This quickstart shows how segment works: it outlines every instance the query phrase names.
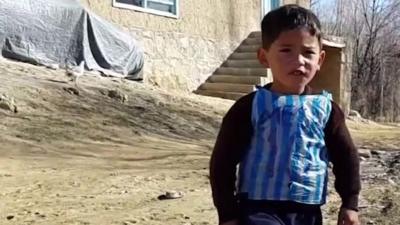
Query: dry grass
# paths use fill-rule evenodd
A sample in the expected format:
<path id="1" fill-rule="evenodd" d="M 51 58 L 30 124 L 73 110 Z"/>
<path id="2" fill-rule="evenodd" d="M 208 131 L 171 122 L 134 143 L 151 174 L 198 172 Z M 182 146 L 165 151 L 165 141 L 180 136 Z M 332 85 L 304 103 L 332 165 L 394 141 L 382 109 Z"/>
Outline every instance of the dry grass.
<path id="1" fill-rule="evenodd" d="M 357 146 L 364 148 L 380 150 L 400 150 L 400 124 L 380 124 L 372 122 L 365 123 L 359 122 L 348 121 L 347 123 L 354 140 Z"/>

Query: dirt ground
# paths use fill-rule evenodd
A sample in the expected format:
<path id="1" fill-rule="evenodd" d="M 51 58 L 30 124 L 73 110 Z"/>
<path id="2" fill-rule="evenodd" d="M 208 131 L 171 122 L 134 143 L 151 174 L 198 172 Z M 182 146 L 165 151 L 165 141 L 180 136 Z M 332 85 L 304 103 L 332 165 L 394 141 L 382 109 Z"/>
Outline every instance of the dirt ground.
<path id="1" fill-rule="evenodd" d="M 127 225 L 132 224 L 155 225 L 206 225 L 217 224 L 216 213 L 212 203 L 208 177 L 208 161 L 222 117 L 233 102 L 225 100 L 161 90 L 147 85 L 121 79 L 101 77 L 88 72 L 78 80 L 78 93 L 73 93 L 74 84 L 68 80 L 63 70 L 53 70 L 0 59 L 0 93 L 13 98 L 17 109 L 17 113 L 0 109 L 0 224 L 30 224 L 51 225 L 66 224 Z M 364 161 L 370 163 L 374 159 L 383 166 L 383 175 L 379 177 L 367 177 L 364 183 L 361 214 L 363 224 L 400 224 L 399 196 L 397 180 L 389 177 L 386 169 L 392 169 L 393 178 L 400 167 L 393 159 L 398 156 L 383 157 L 387 153 L 379 151 Z M 400 126 L 383 124 L 348 122 L 358 147 L 369 150 L 400 151 Z M 332 188 L 329 204 L 324 208 L 326 224 L 334 224 L 339 201 Z M 184 193 L 182 198 L 170 200 L 159 200 L 158 196 L 168 191 L 176 191 Z"/>

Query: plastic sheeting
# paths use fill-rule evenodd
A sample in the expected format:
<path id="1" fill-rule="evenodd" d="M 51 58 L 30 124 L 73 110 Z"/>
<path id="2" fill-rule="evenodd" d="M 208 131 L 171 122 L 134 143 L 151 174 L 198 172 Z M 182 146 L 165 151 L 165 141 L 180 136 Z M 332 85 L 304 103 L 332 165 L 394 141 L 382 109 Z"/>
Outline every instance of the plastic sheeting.
<path id="1" fill-rule="evenodd" d="M 143 50 L 131 36 L 115 26 L 85 9 L 77 0 L 0 0 L 0 41 L 1 55 L 5 57 L 46 66 L 57 64 L 62 67 L 77 66 L 84 60 L 86 69 L 101 71 L 106 74 L 134 79 L 142 79 L 141 71 L 143 67 Z"/>

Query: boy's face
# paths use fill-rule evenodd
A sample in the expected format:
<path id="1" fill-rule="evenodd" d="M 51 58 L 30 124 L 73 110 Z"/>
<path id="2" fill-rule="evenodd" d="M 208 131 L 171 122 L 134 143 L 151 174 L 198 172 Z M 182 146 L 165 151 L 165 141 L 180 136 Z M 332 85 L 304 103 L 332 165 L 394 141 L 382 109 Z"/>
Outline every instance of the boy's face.
<path id="1" fill-rule="evenodd" d="M 304 91 L 304 87 L 311 81 L 322 64 L 325 57 L 325 52 L 321 50 L 320 44 L 317 37 L 310 34 L 308 30 L 299 28 L 282 32 L 274 42 L 273 42 L 268 50 L 260 49 L 258 53 L 258 58 L 262 64 L 271 69 L 273 76 L 273 83 L 272 90 L 287 94 L 300 94 Z"/>

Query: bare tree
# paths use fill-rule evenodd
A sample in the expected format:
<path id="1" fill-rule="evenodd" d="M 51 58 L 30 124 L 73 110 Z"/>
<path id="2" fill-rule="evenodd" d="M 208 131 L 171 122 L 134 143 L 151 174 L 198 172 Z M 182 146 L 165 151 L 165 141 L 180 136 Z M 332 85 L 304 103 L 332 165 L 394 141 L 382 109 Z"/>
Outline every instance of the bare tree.
<path id="1" fill-rule="evenodd" d="M 398 40 L 400 36 L 400 1 L 396 0 L 336 0 L 327 8 L 320 4 L 312 5 L 318 15 L 333 11 L 328 9 L 336 9 L 333 15 L 326 17 L 322 17 L 322 23 L 327 28 L 323 31 L 329 34 L 345 37 L 349 46 L 352 46 L 353 53 L 352 78 L 352 107 L 360 112 L 364 116 L 374 119 L 383 118 L 390 120 L 400 119 L 400 101 L 399 97 L 400 83 L 399 73 L 400 69 L 400 41 Z"/>
<path id="2" fill-rule="evenodd" d="M 321 0 L 310 0 L 310 6 L 313 7 L 317 4 L 319 4 L 317 3 Z"/>

